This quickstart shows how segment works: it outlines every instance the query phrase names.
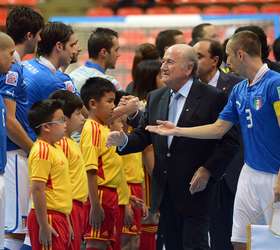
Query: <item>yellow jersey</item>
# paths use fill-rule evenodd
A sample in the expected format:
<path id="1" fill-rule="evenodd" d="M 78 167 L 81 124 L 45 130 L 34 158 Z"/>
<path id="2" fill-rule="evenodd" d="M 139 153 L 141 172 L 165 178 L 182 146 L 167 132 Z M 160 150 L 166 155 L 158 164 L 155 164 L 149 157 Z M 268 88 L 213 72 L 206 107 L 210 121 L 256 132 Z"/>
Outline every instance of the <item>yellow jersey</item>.
<path id="1" fill-rule="evenodd" d="M 113 188 L 117 188 L 121 181 L 121 173 L 120 175 L 122 161 L 120 156 L 116 152 L 116 147 L 107 147 L 106 142 L 110 131 L 108 127 L 97 122 L 91 119 L 87 119 L 84 126 L 82 131 L 81 136 L 80 144 L 82 153 L 84 158 L 86 170 L 90 170 L 94 169 L 97 170 L 97 177 L 98 185 L 105 186 Z"/>
<path id="2" fill-rule="evenodd" d="M 72 189 L 72 196 L 73 200 L 78 200 L 76 201 L 84 202 L 87 200 L 88 194 L 87 173 L 86 175 L 85 165 L 79 144 L 67 137 L 63 137 L 57 144 L 60 146 L 68 160 L 69 172 Z"/>
<path id="3" fill-rule="evenodd" d="M 144 174 L 142 157 L 142 153 L 131 153 L 133 154 L 129 154 L 121 156 L 123 161 L 123 165 L 126 179 L 128 183 L 143 183 L 144 179 Z"/>
<path id="4" fill-rule="evenodd" d="M 45 193 L 47 209 L 57 211 L 66 214 L 70 214 L 72 207 L 72 201 L 71 186 L 68 167 L 68 161 L 65 156 L 63 152 L 59 146 L 54 146 L 44 141 L 37 139 L 33 145 L 28 158 L 29 174 L 31 182 L 34 181 L 40 181 L 46 183 Z M 34 204 L 32 201 L 32 208 L 34 208 Z"/>
<path id="5" fill-rule="evenodd" d="M 118 204 L 121 205 L 128 205 L 129 203 L 129 199 L 131 194 L 130 193 L 130 189 L 127 183 L 123 166 L 122 165 L 120 173 L 121 177 L 121 181 L 120 184 L 117 189 L 118 197 Z"/>

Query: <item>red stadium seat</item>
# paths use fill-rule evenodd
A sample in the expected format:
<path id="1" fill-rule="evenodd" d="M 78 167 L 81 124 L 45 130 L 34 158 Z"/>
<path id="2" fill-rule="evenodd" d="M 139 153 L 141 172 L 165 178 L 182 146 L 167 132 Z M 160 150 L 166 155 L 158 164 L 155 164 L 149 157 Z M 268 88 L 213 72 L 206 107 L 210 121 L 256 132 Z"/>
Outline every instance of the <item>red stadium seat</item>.
<path id="1" fill-rule="evenodd" d="M 173 2 L 173 0 L 156 0 L 156 3 L 159 4 L 172 4 Z"/>
<path id="2" fill-rule="evenodd" d="M 280 12 L 280 4 L 265 4 L 267 5 L 263 5 L 260 9 L 260 12 L 265 13 L 272 13 L 279 14 Z"/>
<path id="3" fill-rule="evenodd" d="M 111 16 L 115 14 L 113 13 L 112 9 L 103 7 L 98 7 L 96 8 L 92 8 L 88 9 L 87 13 L 85 14 L 88 16 Z"/>
<path id="4" fill-rule="evenodd" d="M 135 7 L 125 7 L 118 9 L 117 14 L 120 16 L 135 15 L 141 15 L 143 14 L 143 10 L 141 8 Z"/>
<path id="5" fill-rule="evenodd" d="M 152 15 L 165 14 L 171 14 L 172 12 L 172 10 L 170 8 L 162 6 L 156 6 L 154 7 L 149 8 L 146 10 L 146 14 Z"/>
<path id="6" fill-rule="evenodd" d="M 236 4 L 238 0 L 173 0 L 178 4 L 182 4 L 186 3 L 193 4 L 207 4 L 207 5 L 211 4 L 215 4 L 218 3 L 216 4 L 228 3 L 232 3 Z"/>
<path id="7" fill-rule="evenodd" d="M 234 14 L 254 14 L 259 12 L 258 8 L 256 6 L 252 5 L 240 5 L 238 6 L 234 6 L 231 11 Z"/>
<path id="8" fill-rule="evenodd" d="M 201 13 L 201 9 L 199 7 L 188 5 L 190 6 L 183 6 L 179 7 L 181 6 L 175 8 L 174 11 L 175 14 L 197 14 Z"/>
<path id="9" fill-rule="evenodd" d="M 193 2 L 193 0 L 173 0 L 173 3 L 177 5 L 184 4 L 194 3 Z"/>
<path id="10" fill-rule="evenodd" d="M 211 2 L 219 4 L 237 4 L 238 0 L 212 0 Z"/>
<path id="11" fill-rule="evenodd" d="M 6 22 L 6 20 L 8 13 L 8 9 L 4 8 L 0 8 L 0 26 L 5 26 Z"/>
<path id="12" fill-rule="evenodd" d="M 8 5 L 9 4 L 9 0 L 0 0 L 0 5 Z"/>
<path id="13" fill-rule="evenodd" d="M 252 4 L 256 3 L 255 4 L 259 3 L 263 3 L 265 1 L 261 0 L 237 0 L 237 2 L 242 3 L 254 3 Z"/>
<path id="14" fill-rule="evenodd" d="M 128 30 L 130 29 L 122 31 L 119 35 L 119 40 L 121 47 L 124 46 L 135 46 L 135 44 L 140 44 L 146 42 L 147 42 L 148 37 L 146 36 L 145 31 L 137 29 L 133 30 Z"/>
<path id="15" fill-rule="evenodd" d="M 38 1 L 36 0 L 0 0 L 0 5 L 20 5 L 33 6 L 37 5 Z"/>
<path id="16" fill-rule="evenodd" d="M 208 7 L 207 7 L 203 9 L 203 14 L 212 15 L 210 14 L 214 15 L 218 15 L 229 14 L 230 12 L 229 8 L 225 6 L 213 5 Z"/>
<path id="17" fill-rule="evenodd" d="M 189 0 L 189 3 L 196 4 L 208 4 L 212 1 L 210 0 L 206 1 L 208 0 Z"/>

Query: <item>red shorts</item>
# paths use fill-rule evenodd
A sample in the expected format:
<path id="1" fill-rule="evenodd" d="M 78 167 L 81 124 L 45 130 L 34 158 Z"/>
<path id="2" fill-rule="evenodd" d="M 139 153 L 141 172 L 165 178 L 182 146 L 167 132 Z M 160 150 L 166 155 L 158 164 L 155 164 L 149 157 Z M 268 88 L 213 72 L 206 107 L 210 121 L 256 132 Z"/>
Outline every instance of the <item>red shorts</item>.
<path id="1" fill-rule="evenodd" d="M 123 225 L 124 219 L 124 205 L 119 205 L 118 208 L 118 210 L 116 218 L 116 229 L 115 240 L 112 245 L 113 249 L 114 250 L 121 250 L 121 238 L 120 240 Z"/>
<path id="2" fill-rule="evenodd" d="M 154 224 L 142 224 L 142 229 L 140 237 L 140 245 L 139 250 L 156 250 L 156 234 L 158 227 L 158 225 Z"/>
<path id="3" fill-rule="evenodd" d="M 86 232 L 84 238 L 84 239 L 89 240 L 96 240 L 109 241 L 107 240 L 113 241 L 115 240 L 116 226 L 116 219 L 118 211 L 118 197 L 117 192 L 115 188 L 110 188 L 102 186 L 98 186 L 98 195 L 105 214 L 105 218 L 100 229 L 95 231 L 89 223 L 89 220 L 90 204 L 86 204 L 86 217 L 87 225 Z"/>
<path id="4" fill-rule="evenodd" d="M 67 220 L 65 214 L 55 211 L 48 210 L 47 212 L 48 216 L 48 221 L 51 227 L 57 232 L 59 236 L 58 237 L 52 236 L 52 250 L 67 250 L 69 249 L 68 245 L 69 239 L 69 228 Z M 27 222 L 28 226 L 29 234 L 32 247 L 33 250 L 43 250 L 42 246 L 39 242 L 39 225 L 36 218 L 35 210 L 31 209 L 30 213 L 29 213 Z"/>
<path id="5" fill-rule="evenodd" d="M 140 234 L 141 230 L 142 208 L 138 208 L 132 207 L 134 215 L 133 225 L 132 225 L 129 227 L 123 226 L 122 228 L 122 232 L 123 234 L 136 235 Z M 129 187 L 130 187 L 131 195 L 133 195 L 141 199 L 143 198 L 143 191 L 142 184 L 140 184 L 128 183 Z M 124 218 L 124 209 L 122 209 L 121 212 L 122 218 Z"/>
<path id="6" fill-rule="evenodd" d="M 73 200 L 73 204 L 72 209 L 70 216 L 71 222 L 73 228 L 74 234 L 74 240 L 71 241 L 71 244 L 69 248 L 71 250 L 80 250 L 81 244 L 85 229 L 85 207 L 83 203 L 79 201 L 75 200 Z"/>

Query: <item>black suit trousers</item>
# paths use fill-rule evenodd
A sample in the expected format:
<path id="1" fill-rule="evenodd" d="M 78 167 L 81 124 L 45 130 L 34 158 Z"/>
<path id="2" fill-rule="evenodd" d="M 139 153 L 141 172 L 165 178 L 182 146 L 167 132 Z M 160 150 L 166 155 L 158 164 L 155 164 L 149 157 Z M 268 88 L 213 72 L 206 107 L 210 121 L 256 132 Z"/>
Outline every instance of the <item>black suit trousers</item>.
<path id="1" fill-rule="evenodd" d="M 181 215 L 176 212 L 168 195 L 164 195 L 162 203 L 160 207 L 160 219 L 159 223 L 160 231 L 160 235 L 157 235 L 163 240 L 166 250 L 209 250 L 208 238 L 209 222 L 209 218 L 206 216 L 191 216 Z"/>
<path id="2" fill-rule="evenodd" d="M 213 185 L 212 194 L 210 224 L 210 234 L 211 250 L 233 250 L 233 247 L 231 243 L 231 238 L 233 219 L 233 210 L 234 200 L 235 196 L 234 195 L 229 188 L 225 180 L 226 179 L 222 179 L 218 181 Z"/>

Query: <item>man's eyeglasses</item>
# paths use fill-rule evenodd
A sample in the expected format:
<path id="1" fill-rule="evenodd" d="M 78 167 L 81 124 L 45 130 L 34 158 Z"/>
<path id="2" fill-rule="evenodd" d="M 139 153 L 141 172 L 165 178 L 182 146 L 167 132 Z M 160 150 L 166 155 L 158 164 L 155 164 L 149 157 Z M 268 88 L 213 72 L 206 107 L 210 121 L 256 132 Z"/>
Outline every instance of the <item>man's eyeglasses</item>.
<path id="1" fill-rule="evenodd" d="M 64 124 L 66 122 L 66 118 L 64 116 L 60 118 L 60 119 L 47 122 L 42 123 L 36 126 L 35 128 L 38 128 L 44 125 L 49 124 L 59 124 L 57 125 L 62 124 Z"/>

